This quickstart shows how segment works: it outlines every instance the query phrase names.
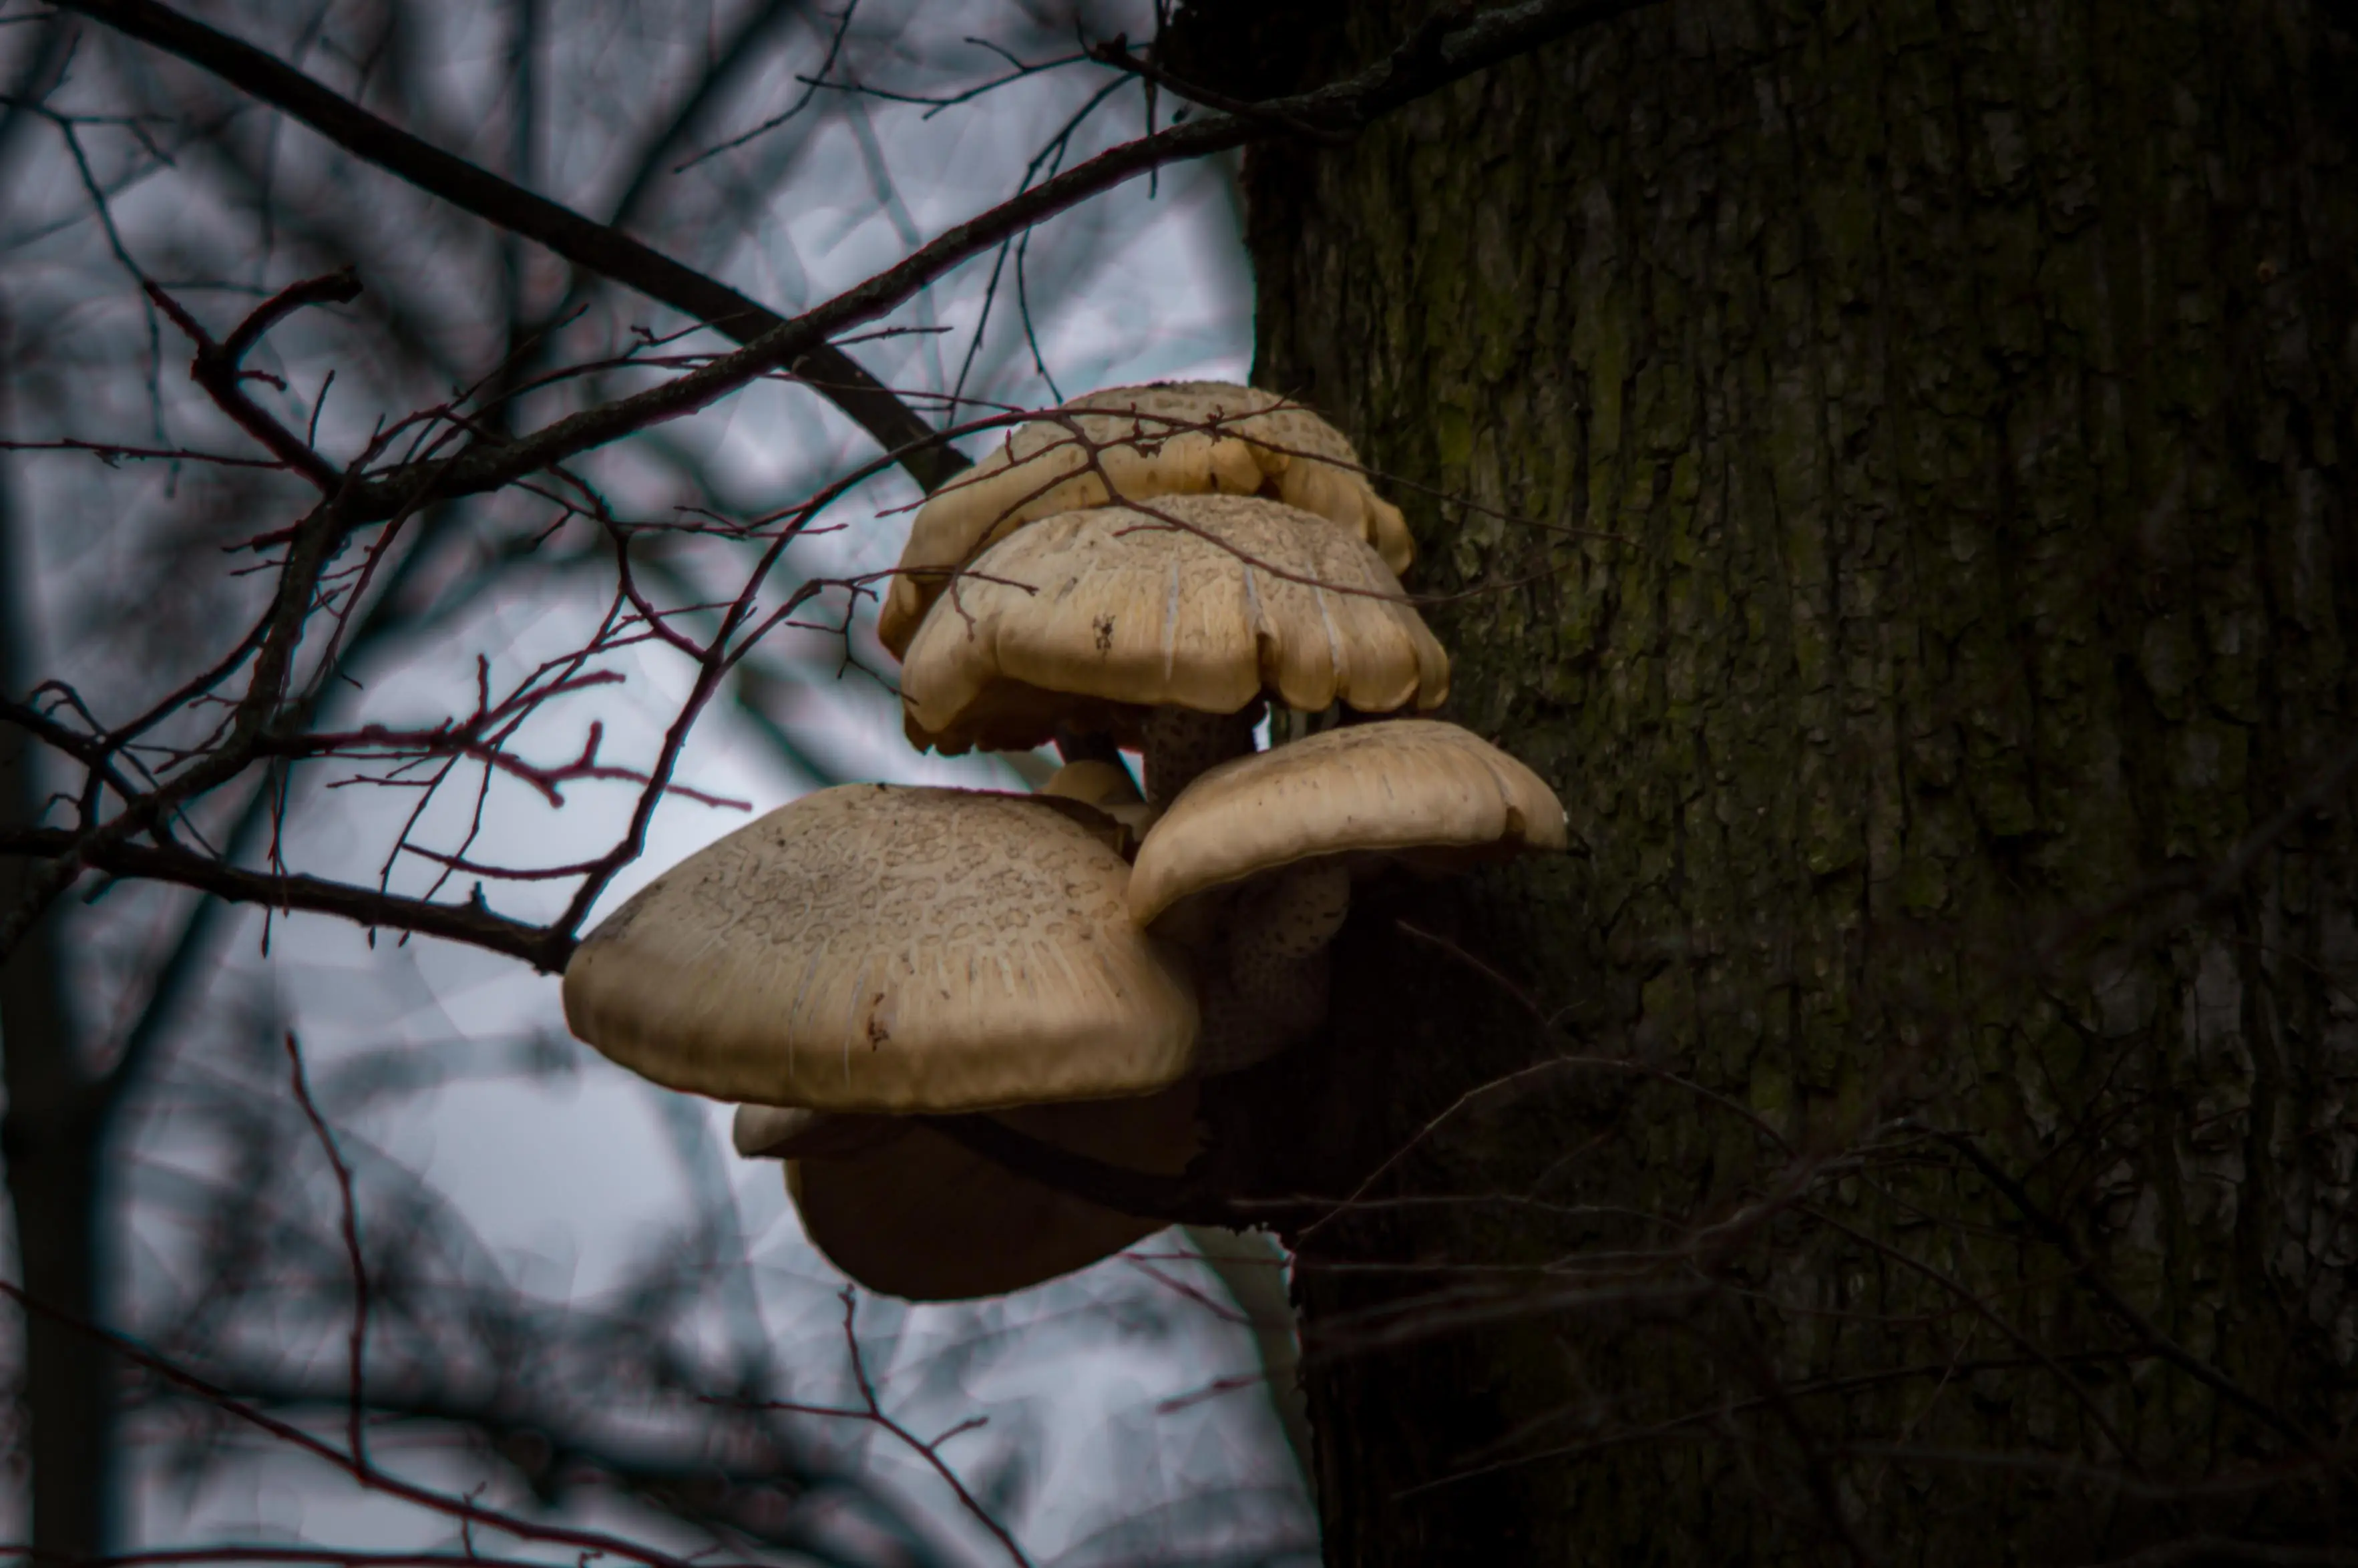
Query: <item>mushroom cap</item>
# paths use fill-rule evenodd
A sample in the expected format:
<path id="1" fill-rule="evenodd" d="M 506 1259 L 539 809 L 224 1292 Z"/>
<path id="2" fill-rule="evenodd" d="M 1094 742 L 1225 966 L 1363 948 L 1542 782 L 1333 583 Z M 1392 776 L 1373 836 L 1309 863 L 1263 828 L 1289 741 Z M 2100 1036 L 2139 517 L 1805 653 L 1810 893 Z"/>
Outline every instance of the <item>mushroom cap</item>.
<path id="1" fill-rule="evenodd" d="M 801 1108 L 747 1104 L 738 1106 L 732 1118 L 731 1137 L 736 1152 L 744 1158 L 806 1159 L 835 1157 L 896 1140 L 916 1124 L 903 1119 L 858 1113 L 835 1113 Z"/>
<path id="2" fill-rule="evenodd" d="M 1081 802 L 1116 821 L 1124 831 L 1125 841 L 1120 846 L 1128 860 L 1160 811 L 1144 800 L 1128 769 L 1118 762 L 1087 759 L 1062 765 L 1038 790 L 1039 795 Z"/>
<path id="3" fill-rule="evenodd" d="M 786 1184 L 810 1240 L 845 1273 L 870 1289 L 915 1301 L 944 1301 L 998 1294 L 1033 1285 L 1108 1257 L 1163 1227 L 1163 1221 L 1130 1217 L 1016 1174 L 944 1133 L 919 1122 L 894 1142 L 838 1157 L 789 1162 Z M 1153 1097 L 1026 1107 L 995 1113 L 999 1119 L 1040 1141 L 1109 1162 L 1163 1174 L 1181 1173 L 1198 1145 L 1195 1080 L 1188 1079 Z"/>
<path id="4" fill-rule="evenodd" d="M 1061 719 L 1137 743 L 1143 710 L 1160 706 L 1234 714 L 1268 691 L 1291 707 L 1319 711 L 1337 700 L 1367 713 L 1437 707 L 1447 696 L 1448 658 L 1371 546 L 1282 503 L 1257 497 L 1206 495 L 1155 500 L 1152 514 L 1115 506 L 1065 514 L 1039 521 L 997 543 L 976 562 L 979 573 L 935 608 L 909 648 L 903 680 L 904 726 L 913 743 L 953 754 L 973 748 L 1016 751 L 1045 742 Z"/>
<path id="5" fill-rule="evenodd" d="M 1087 759 L 1061 765 L 1038 789 L 1041 795 L 1075 800 L 1100 808 L 1137 803 L 1142 798 L 1128 769 L 1119 762 Z"/>
<path id="6" fill-rule="evenodd" d="M 1214 767 L 1182 792 L 1142 841 L 1128 887 L 1130 915 L 1143 928 L 1192 895 L 1314 858 L 1356 853 L 1410 854 L 1445 865 L 1508 856 L 1527 849 L 1563 849 L 1568 841 L 1564 811 L 1552 792 L 1529 767 L 1469 731 L 1444 721 L 1407 719 L 1347 726 Z"/>
<path id="7" fill-rule="evenodd" d="M 1135 499 L 1211 492 L 1269 494 L 1332 522 L 1375 546 L 1396 574 L 1408 569 L 1414 549 L 1401 513 L 1369 488 L 1349 440 L 1320 416 L 1271 393 L 1226 383 L 1193 382 L 1106 389 L 1070 400 L 1059 409 L 1073 420 L 1040 419 L 1017 427 L 994 451 L 937 490 L 920 508 L 879 619 L 879 637 L 895 655 L 904 654 L 927 609 L 946 587 L 943 573 L 965 564 L 987 546 L 1038 517 L 1109 503 L 1108 479 L 1120 496 Z"/>
<path id="8" fill-rule="evenodd" d="M 1122 904 L 1128 868 L 1117 851 L 1058 802 L 984 792 L 851 784 L 806 795 L 693 854 L 628 901 L 584 940 L 567 967 L 562 991 L 568 1027 L 616 1062 L 662 1085 L 718 1098 L 841 1111 L 946 1111 L 1150 1092 L 1184 1072 L 1198 1015 L 1183 961 L 1129 925 Z"/>

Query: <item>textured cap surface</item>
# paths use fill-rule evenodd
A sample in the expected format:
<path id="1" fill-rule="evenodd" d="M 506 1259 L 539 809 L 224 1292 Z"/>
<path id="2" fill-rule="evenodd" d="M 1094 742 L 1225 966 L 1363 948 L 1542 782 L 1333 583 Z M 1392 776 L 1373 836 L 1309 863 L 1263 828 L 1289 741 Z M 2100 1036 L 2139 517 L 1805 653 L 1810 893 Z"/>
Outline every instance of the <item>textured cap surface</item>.
<path id="1" fill-rule="evenodd" d="M 1446 697 L 1448 659 L 1372 546 L 1281 503 L 1255 497 L 1203 496 L 1162 499 L 1150 504 L 1177 525 L 1119 506 L 1047 517 L 999 542 L 976 565 L 991 580 L 971 579 L 930 615 L 909 649 L 902 684 L 905 725 L 913 743 L 953 753 L 973 748 L 1019 750 L 1045 742 L 1060 718 L 1136 740 L 1141 710 L 1160 705 L 1232 714 L 1269 691 L 1292 707 L 1317 711 L 1338 700 L 1364 712 L 1433 708 Z"/>
<path id="2" fill-rule="evenodd" d="M 853 784 L 807 795 L 689 857 L 622 906 L 584 940 L 568 966 L 562 989 L 568 1027 L 618 1063 L 662 1085 L 719 1098 L 833 1110 L 942 1111 L 1146 1092 L 1170 1084 L 1184 1071 L 1198 1014 L 1182 964 L 1128 923 L 1122 903 L 1129 871 L 1119 854 L 1053 802 L 981 792 Z"/>
<path id="3" fill-rule="evenodd" d="M 786 1183 L 811 1241 L 845 1273 L 870 1289 L 917 1301 L 954 1300 L 1002 1293 L 1044 1281 L 1110 1255 L 1163 1227 L 1163 1222 L 1123 1215 L 1015 1174 L 943 1133 L 919 1123 L 892 1144 L 841 1157 L 789 1163 Z M 1179 1174 L 1197 1147 L 1196 1085 L 1191 1078 L 1155 1097 L 1022 1108 L 997 1113 L 997 1119 L 1036 1139 L 1100 1160 L 1162 1174 Z"/>
<path id="4" fill-rule="evenodd" d="M 1435 720 L 1395 720 L 1345 727 L 1222 764 L 1201 776 L 1182 792 L 1142 842 L 1129 887 L 1130 914 L 1143 927 L 1191 894 L 1315 857 L 1358 852 L 1459 851 L 1472 860 L 1527 849 L 1562 849 L 1567 842 L 1564 812 L 1552 792 L 1529 767 L 1461 727 Z"/>
<path id="5" fill-rule="evenodd" d="M 1198 382 L 1105 389 L 1066 402 L 1076 425 L 1044 418 L 1018 427 L 999 448 L 935 492 L 918 511 L 899 567 L 879 618 L 879 638 L 896 654 L 904 654 L 927 608 L 946 586 L 937 569 L 965 565 L 985 546 L 1034 519 L 1108 503 L 1107 478 L 1123 497 L 1137 499 L 1211 492 L 1270 495 L 1331 521 L 1376 546 L 1394 573 L 1405 572 L 1414 552 L 1401 513 L 1369 489 L 1349 440 L 1320 416 L 1270 392 L 1224 383 Z"/>

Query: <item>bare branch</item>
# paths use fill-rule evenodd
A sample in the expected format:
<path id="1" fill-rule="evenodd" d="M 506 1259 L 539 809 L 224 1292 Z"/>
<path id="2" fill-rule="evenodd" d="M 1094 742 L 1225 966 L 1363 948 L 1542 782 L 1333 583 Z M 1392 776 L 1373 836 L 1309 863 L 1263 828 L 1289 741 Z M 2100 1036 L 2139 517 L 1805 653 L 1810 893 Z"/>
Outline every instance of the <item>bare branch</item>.
<path id="1" fill-rule="evenodd" d="M 345 150 L 499 227 L 529 238 L 571 262 L 689 314 L 740 342 L 752 342 L 784 325 L 782 319 L 755 302 L 620 232 L 514 184 L 390 124 L 268 53 L 152 0 L 81 0 L 67 6 L 129 36 L 176 55 L 306 124 Z M 955 451 L 936 441 L 930 427 L 848 355 L 824 341 L 813 341 L 777 363 L 808 382 L 901 460 L 920 486 L 930 489 L 965 465 Z"/>
<path id="2" fill-rule="evenodd" d="M 963 261 L 1101 192 L 1170 164 L 1217 154 L 1276 134 L 1272 117 L 1353 131 L 1421 96 L 1557 38 L 1658 2 L 1654 0 L 1534 0 L 1474 16 L 1447 10 L 1384 60 L 1341 83 L 1257 105 L 1253 116 L 1218 115 L 1167 129 L 1109 150 L 946 231 L 898 263 L 798 317 L 763 329 L 737 351 L 644 392 L 567 416 L 508 445 L 477 448 L 424 477 L 396 470 L 353 487 L 345 514 L 354 525 L 388 517 L 423 494 L 438 497 L 490 491 L 657 423 L 692 414 L 770 372 L 786 369 L 835 395 L 849 386 L 842 370 L 814 358 L 835 334 L 866 324 L 908 300 Z M 205 65 L 233 61 L 241 87 L 248 78 L 332 124 L 351 106 L 279 61 L 146 0 L 73 0 L 73 7 Z M 487 218 L 511 200 L 571 236 L 585 266 L 606 253 L 571 225 L 599 226 L 383 125 L 481 200 Z M 887 447 L 898 458 L 940 439 L 931 429 Z M 741 324 L 750 319 L 734 293 L 716 313 Z M 373 115 L 364 140 L 378 146 Z M 678 266 L 648 251 L 652 264 Z"/>
<path id="3" fill-rule="evenodd" d="M 115 1354 L 289 1448 L 326 1462 L 363 1487 L 467 1524 L 492 1528 L 520 1540 L 565 1546 L 593 1556 L 610 1555 L 650 1568 L 692 1568 L 687 1561 L 621 1536 L 525 1519 L 404 1480 L 343 1454 L 303 1430 L 251 1406 L 207 1379 L 152 1352 L 132 1337 L 70 1318 L 62 1320 L 67 1327 L 107 1345 Z M 51 1306 L 1 1279 L 0 1294 L 42 1318 L 57 1322 L 61 1316 Z"/>
<path id="4" fill-rule="evenodd" d="M 108 876 L 144 879 L 202 891 L 230 903 L 335 915 L 371 928 L 407 932 L 460 942 L 518 958 L 546 973 L 561 971 L 574 944 L 564 933 L 497 915 L 479 901 L 460 906 L 406 897 L 365 886 L 300 874 L 276 874 L 229 865 L 188 849 L 130 842 L 107 842 L 84 848 L 81 862 Z M 0 831 L 0 856 L 34 858 L 59 863 L 76 851 L 76 836 L 63 830 L 34 828 Z"/>
<path id="5" fill-rule="evenodd" d="M 144 292 L 197 347 L 189 374 L 217 405 L 283 463 L 327 493 L 335 491 L 343 480 L 340 470 L 246 396 L 242 383 L 255 373 L 243 371 L 242 361 L 271 326 L 302 306 L 351 302 L 362 290 L 356 275 L 350 268 L 292 285 L 255 309 L 222 343 L 215 343 L 199 322 L 160 286 L 147 281 Z"/>
<path id="6" fill-rule="evenodd" d="M 368 1463 L 363 1439 L 364 1358 L 369 1307 L 368 1273 L 361 1246 L 352 1173 L 312 1096 L 297 1039 L 291 1030 L 283 1034 L 292 1091 L 331 1167 L 341 1195 L 341 1233 L 347 1250 L 353 1292 L 353 1318 L 348 1346 L 349 1408 L 348 1412 L 348 1449 L 355 1465 Z"/>
<path id="7" fill-rule="evenodd" d="M 940 1446 L 950 1438 L 983 1424 L 980 1418 L 959 1424 L 929 1442 L 884 1411 L 856 1333 L 857 1291 L 848 1284 L 838 1292 L 843 1310 L 843 1334 L 852 1376 L 862 1403 L 857 1407 L 830 1406 L 793 1401 L 764 1400 L 752 1407 L 767 1411 L 863 1421 L 881 1428 L 925 1461 L 951 1489 L 962 1508 L 998 1541 L 1018 1568 L 1032 1568 L 1031 1561 L 1009 1530 L 986 1508 L 940 1454 Z"/>

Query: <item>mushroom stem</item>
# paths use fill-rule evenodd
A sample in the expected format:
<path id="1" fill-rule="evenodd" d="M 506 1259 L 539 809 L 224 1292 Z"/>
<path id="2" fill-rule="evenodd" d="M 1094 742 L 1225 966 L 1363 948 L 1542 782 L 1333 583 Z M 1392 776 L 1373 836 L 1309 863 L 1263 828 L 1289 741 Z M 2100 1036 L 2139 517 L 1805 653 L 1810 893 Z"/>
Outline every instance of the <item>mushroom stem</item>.
<path id="1" fill-rule="evenodd" d="M 1325 949 L 1304 957 L 1286 960 L 1255 958 L 1237 967 L 1215 967 L 1199 986 L 1202 1022 L 1196 1051 L 1196 1071 L 1206 1077 L 1229 1073 L 1253 1065 L 1315 1033 L 1325 1018 L 1330 972 Z"/>
<path id="2" fill-rule="evenodd" d="M 1082 730 L 1069 724 L 1060 723 L 1055 728 L 1054 741 L 1059 752 L 1066 763 L 1093 761 L 1121 766 L 1120 752 L 1113 739 L 1101 733 Z"/>
<path id="3" fill-rule="evenodd" d="M 1159 806 L 1169 804 L 1194 779 L 1222 762 L 1252 753 L 1260 704 L 1257 701 L 1236 713 L 1212 714 L 1177 707 L 1159 707 L 1149 710 L 1144 722 L 1144 786 L 1148 800 Z"/>
<path id="4" fill-rule="evenodd" d="M 1240 902 L 1233 913 L 1224 949 L 1200 987 L 1203 1022 L 1197 1046 L 1197 1071 L 1206 1076 L 1236 1071 L 1314 1034 L 1326 1019 L 1329 980 L 1328 946 L 1348 913 L 1349 879 L 1340 860 L 1325 860 L 1291 868 Z"/>
<path id="5" fill-rule="evenodd" d="M 1247 903 L 1232 931 L 1249 939 L 1256 949 L 1282 958 L 1297 959 L 1325 949 L 1349 913 L 1350 879 L 1343 862 L 1337 859 L 1323 859 L 1292 866 L 1271 880 L 1268 887 Z"/>

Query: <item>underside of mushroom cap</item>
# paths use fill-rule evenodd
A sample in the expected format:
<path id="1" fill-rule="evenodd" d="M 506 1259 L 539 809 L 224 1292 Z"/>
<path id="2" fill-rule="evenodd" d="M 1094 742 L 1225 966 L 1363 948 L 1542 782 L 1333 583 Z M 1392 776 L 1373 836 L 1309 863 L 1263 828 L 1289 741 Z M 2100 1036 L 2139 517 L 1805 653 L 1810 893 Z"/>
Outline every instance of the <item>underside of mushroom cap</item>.
<path id="1" fill-rule="evenodd" d="M 855 784 L 814 793 L 728 836 L 665 873 L 590 933 L 568 964 L 562 995 L 572 1032 L 631 1070 L 672 1087 L 729 1099 L 842 1111 L 941 1112 L 1152 1092 L 1184 1072 L 1198 1015 L 1182 960 L 1130 925 L 1122 903 L 1128 867 L 1105 839 L 1066 814 L 1070 803 L 980 792 Z"/>
<path id="2" fill-rule="evenodd" d="M 1040 787 L 1039 794 L 1074 799 L 1100 807 L 1135 803 L 1142 797 L 1131 775 L 1121 762 L 1094 759 L 1063 763 Z"/>
<path id="3" fill-rule="evenodd" d="M 904 1119 L 862 1113 L 846 1113 L 749 1104 L 737 1106 L 732 1120 L 732 1143 L 739 1155 L 748 1158 L 804 1159 L 836 1157 L 887 1142 L 904 1135 L 915 1123 Z"/>
<path id="4" fill-rule="evenodd" d="M 1122 763 L 1099 760 L 1085 760 L 1063 764 L 1037 791 L 1043 796 L 1077 801 L 1109 816 L 1124 829 L 1126 838 L 1120 846 L 1127 859 L 1160 811 L 1146 802 L 1127 768 Z"/>
<path id="5" fill-rule="evenodd" d="M 934 608 L 910 647 L 902 680 L 905 726 L 913 743 L 954 754 L 969 749 L 1020 750 L 1045 742 L 1060 720 L 1111 732 L 1136 745 L 1143 710 L 1163 706 L 1233 714 L 1268 692 L 1291 707 L 1320 710 L 1337 701 L 1366 713 L 1435 707 L 1446 697 L 1448 659 L 1372 546 L 1282 503 L 1257 497 L 1206 495 L 1070 513 L 1040 521 L 999 542 L 976 563 L 979 574 Z"/>
<path id="6" fill-rule="evenodd" d="M 1326 519 L 1374 545 L 1395 573 L 1406 571 L 1414 550 L 1400 512 L 1370 490 L 1349 441 L 1320 416 L 1271 393 L 1225 383 L 1196 382 L 1107 389 L 1067 401 L 1057 417 L 1035 420 L 1014 430 L 996 450 L 936 491 L 920 508 L 879 618 L 879 638 L 896 655 L 904 654 L 928 607 L 945 589 L 948 573 L 970 562 L 987 546 L 1034 519 L 1109 503 L 1107 481 L 1122 498 L 1140 499 L 1212 492 L 1268 495 Z"/>
<path id="7" fill-rule="evenodd" d="M 1563 809 L 1545 783 L 1521 762 L 1459 726 L 1434 720 L 1401 719 L 1347 726 L 1223 764 L 1193 782 L 1172 804 L 1141 845 L 1129 887 L 1130 914 L 1143 928 L 1192 895 L 1317 857 L 1368 852 L 1475 860 L 1533 849 L 1562 849 L 1568 841 Z"/>
<path id="8" fill-rule="evenodd" d="M 1085 1267 L 1161 1229 L 1163 1222 L 1124 1215 L 1014 1173 L 932 1127 L 915 1123 L 901 1140 L 847 1156 L 792 1162 L 786 1183 L 810 1240 L 846 1274 L 869 1289 L 915 1301 L 956 1300 L 1006 1293 Z M 1190 1078 L 1156 1096 L 1022 1108 L 995 1113 L 996 1119 L 1041 1141 L 1132 1170 L 1174 1176 L 1183 1171 L 1198 1146 L 1195 1082 Z"/>

